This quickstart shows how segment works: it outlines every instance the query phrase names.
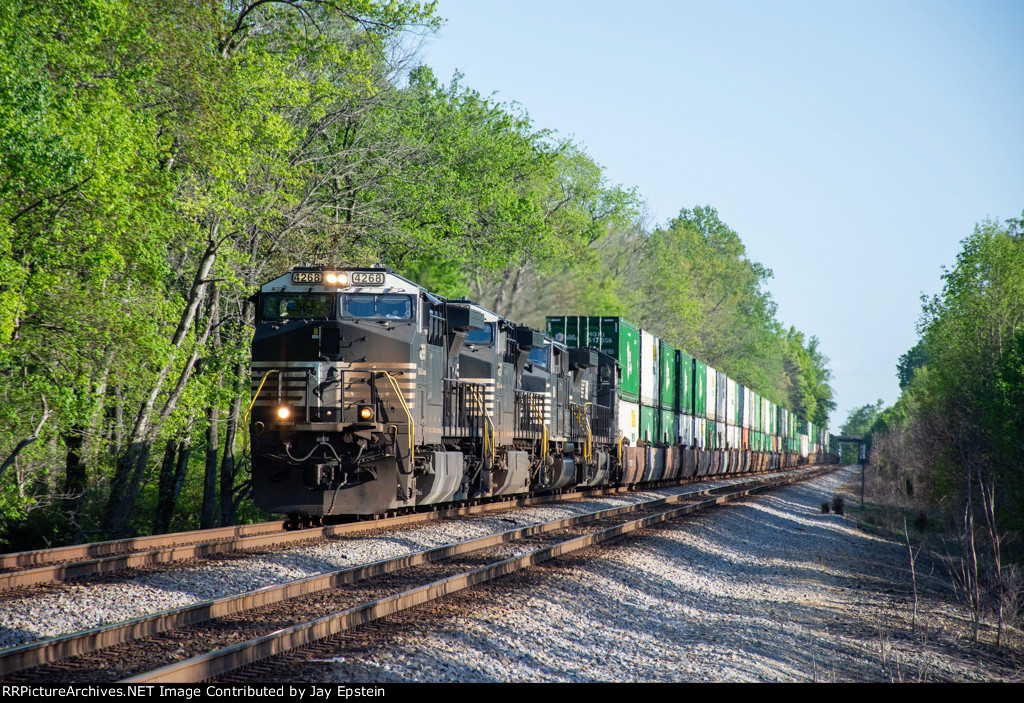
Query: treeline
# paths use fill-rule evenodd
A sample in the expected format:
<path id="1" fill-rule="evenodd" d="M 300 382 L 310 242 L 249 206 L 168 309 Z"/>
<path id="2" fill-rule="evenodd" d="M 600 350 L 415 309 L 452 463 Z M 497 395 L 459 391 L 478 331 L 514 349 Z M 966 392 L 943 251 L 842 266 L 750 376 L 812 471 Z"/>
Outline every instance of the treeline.
<path id="1" fill-rule="evenodd" d="M 828 371 L 814 339 L 781 327 L 763 285 L 771 273 L 746 258 L 740 239 L 707 207 L 685 212 L 662 230 L 645 227 L 639 195 L 609 183 L 600 167 L 576 144 L 534 126 L 522 111 L 481 97 L 455 79 L 444 85 L 403 50 L 411 37 L 439 26 L 432 5 L 407 1 L 378 4 L 369 0 L 184 3 L 173 0 L 28 0 L 0 5 L 0 423 L 0 540 L 7 549 L 261 519 L 248 499 L 246 412 L 249 399 L 248 352 L 253 312 L 249 298 L 260 283 L 298 263 L 387 264 L 442 293 L 469 293 L 502 312 L 540 325 L 544 311 L 624 315 L 822 425 L 832 407 Z"/>
<path id="2" fill-rule="evenodd" d="M 901 357 L 896 368 L 902 394 L 894 406 L 883 409 L 881 400 L 851 412 L 843 433 L 866 434 L 871 448 L 865 480 L 879 505 L 902 514 L 905 539 L 938 540 L 941 546 L 933 547 L 945 562 L 953 590 L 973 624 L 973 639 L 979 639 L 983 620 L 990 614 L 995 618 L 995 643 L 1000 645 L 1005 623 L 1018 623 L 1024 591 L 1024 553 L 1019 537 L 1024 526 L 1024 319 L 1024 218 L 981 223 L 965 241 L 954 266 L 944 270 L 942 293 L 924 299 L 917 344 Z"/>
<path id="3" fill-rule="evenodd" d="M 1019 532 L 1024 526 L 1024 286 L 1024 219 L 1009 219 L 1002 224 L 985 220 L 965 241 L 954 266 L 944 272 L 942 293 L 924 300 L 917 345 L 900 358 L 897 371 L 902 394 L 895 406 L 884 410 L 877 405 L 871 421 L 872 462 L 878 469 L 901 477 L 901 483 L 930 503 L 950 508 L 959 521 Z"/>
<path id="4" fill-rule="evenodd" d="M 827 427 L 829 414 L 835 407 L 827 358 L 820 350 L 818 340 L 790 327 L 786 330 L 776 318 L 776 306 L 765 287 L 772 271 L 748 258 L 739 235 L 722 222 L 713 207 L 684 208 L 668 225 L 650 230 L 635 219 L 629 227 L 611 226 L 571 260 L 553 258 L 514 263 L 497 277 L 477 276 L 470 281 L 471 295 L 505 315 L 543 328 L 545 314 L 625 316 L 664 340 L 725 372 L 729 377 L 819 425 Z"/>

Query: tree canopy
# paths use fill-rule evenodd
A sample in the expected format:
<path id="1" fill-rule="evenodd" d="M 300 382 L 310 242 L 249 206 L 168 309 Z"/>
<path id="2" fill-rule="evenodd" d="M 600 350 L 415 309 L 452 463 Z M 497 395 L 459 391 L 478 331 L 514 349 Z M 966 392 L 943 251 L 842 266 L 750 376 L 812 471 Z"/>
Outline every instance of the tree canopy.
<path id="1" fill-rule="evenodd" d="M 910 462 L 926 477 L 936 499 L 965 498 L 970 485 L 979 483 L 997 487 L 999 514 L 1006 526 L 1018 529 L 1024 524 L 1024 478 L 1019 459 L 1024 448 L 1024 279 L 1024 219 L 1013 219 L 1000 223 L 984 220 L 964 242 L 953 267 L 944 270 L 942 293 L 924 299 L 918 330 L 921 341 L 901 358 L 897 368 L 903 393 L 895 407 L 879 415 L 873 426 L 873 435 L 890 439 L 878 459 L 891 465 Z"/>
<path id="2" fill-rule="evenodd" d="M 664 228 L 649 228 L 638 193 L 609 182 L 602 167 L 578 144 L 534 125 L 524 110 L 482 96 L 455 78 L 444 84 L 403 50 L 409 35 L 439 27 L 433 3 L 359 0 L 232 0 L 212 4 L 150 0 L 21 0 L 0 6 L 0 417 L 8 431 L 0 440 L 0 514 L 6 546 L 39 547 L 58 542 L 256 518 L 248 496 L 244 417 L 253 311 L 249 297 L 257 284 L 297 263 L 385 263 L 445 294 L 470 293 L 503 314 L 534 322 L 550 311 L 627 315 L 821 425 L 832 406 L 827 363 L 814 338 L 780 328 L 764 285 L 771 272 L 747 258 L 741 240 L 708 206 L 685 210 Z"/>

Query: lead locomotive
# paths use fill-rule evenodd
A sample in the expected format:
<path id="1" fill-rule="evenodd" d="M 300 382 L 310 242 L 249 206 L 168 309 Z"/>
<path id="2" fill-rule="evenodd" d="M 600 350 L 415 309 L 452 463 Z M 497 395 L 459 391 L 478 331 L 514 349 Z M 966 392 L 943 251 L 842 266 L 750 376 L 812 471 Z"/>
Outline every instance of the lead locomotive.
<path id="1" fill-rule="evenodd" d="M 567 348 L 535 330 L 511 322 L 466 300 L 446 301 L 385 268 L 317 267 L 298 267 L 260 287 L 252 352 L 252 404 L 250 422 L 254 492 L 257 505 L 267 511 L 288 514 L 292 528 L 335 516 L 377 515 L 423 506 L 607 483 L 618 479 L 620 449 L 615 415 L 617 362 L 595 349 Z"/>

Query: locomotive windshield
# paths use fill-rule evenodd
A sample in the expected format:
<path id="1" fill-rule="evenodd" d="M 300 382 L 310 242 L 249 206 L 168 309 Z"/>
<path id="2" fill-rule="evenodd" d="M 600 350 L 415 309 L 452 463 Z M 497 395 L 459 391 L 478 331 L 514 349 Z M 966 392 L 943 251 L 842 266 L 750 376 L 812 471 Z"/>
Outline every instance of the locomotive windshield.
<path id="1" fill-rule="evenodd" d="M 412 300 L 410 296 L 402 295 L 388 295 L 354 294 L 342 296 L 342 313 L 344 317 L 371 319 L 412 319 Z"/>
<path id="2" fill-rule="evenodd" d="M 313 294 L 272 294 L 264 296 L 264 302 L 262 314 L 263 319 L 315 318 L 326 319 L 331 317 L 333 306 L 333 296 Z"/>

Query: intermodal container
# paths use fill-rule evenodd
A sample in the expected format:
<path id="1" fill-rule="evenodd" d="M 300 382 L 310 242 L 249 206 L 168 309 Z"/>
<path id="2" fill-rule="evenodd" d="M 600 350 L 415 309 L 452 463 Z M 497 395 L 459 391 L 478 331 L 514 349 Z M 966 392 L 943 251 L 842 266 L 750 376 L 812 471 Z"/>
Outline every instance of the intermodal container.
<path id="1" fill-rule="evenodd" d="M 660 370 L 659 379 L 660 386 L 659 403 L 660 408 L 674 413 L 679 411 L 680 400 L 678 379 L 682 374 L 678 369 L 678 360 L 677 349 L 663 341 L 660 342 L 659 357 Z"/>
<path id="2" fill-rule="evenodd" d="M 707 418 L 707 401 L 708 393 L 707 380 L 708 376 L 706 363 L 694 358 L 694 370 L 693 377 L 694 391 L 693 396 L 694 402 L 692 413 L 694 417 Z"/>
<path id="3" fill-rule="evenodd" d="M 622 372 L 618 390 L 623 399 L 635 403 L 640 400 L 640 332 L 639 328 L 620 317 L 550 316 L 546 318 L 548 335 L 571 346 L 588 346 L 596 348 L 614 358 L 619 362 Z"/>
<path id="4" fill-rule="evenodd" d="M 640 330 L 640 395 L 641 403 L 651 407 L 658 407 L 660 386 L 659 381 L 659 340 L 650 333 Z"/>
<path id="5" fill-rule="evenodd" d="M 694 372 L 694 363 L 692 357 L 682 351 L 677 351 L 677 411 L 683 414 L 692 415 L 694 404 L 693 396 L 694 388 L 693 380 Z"/>

